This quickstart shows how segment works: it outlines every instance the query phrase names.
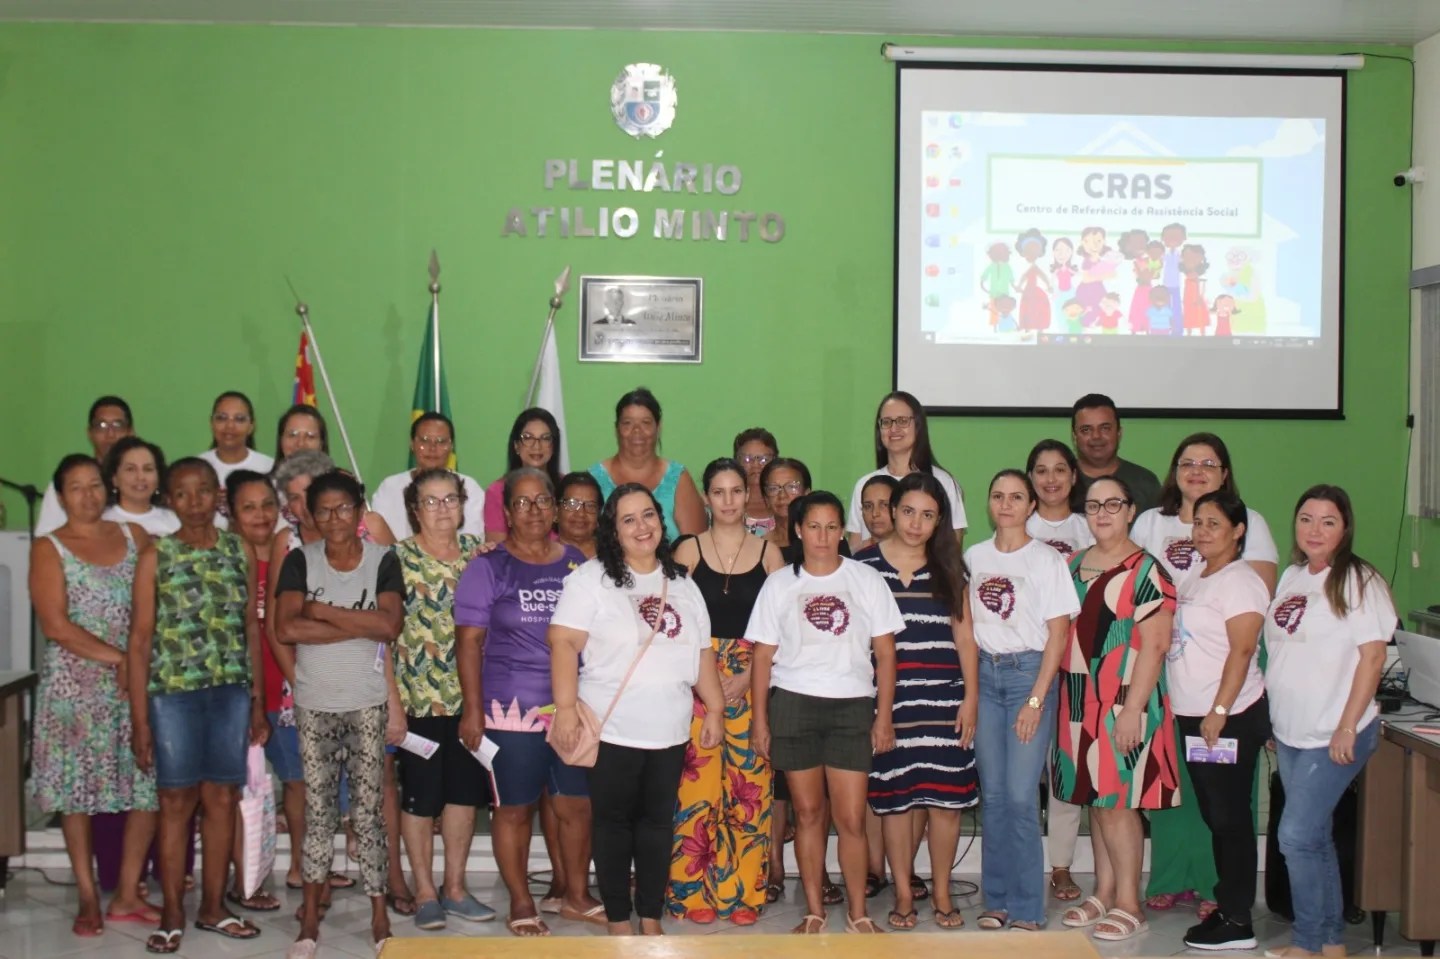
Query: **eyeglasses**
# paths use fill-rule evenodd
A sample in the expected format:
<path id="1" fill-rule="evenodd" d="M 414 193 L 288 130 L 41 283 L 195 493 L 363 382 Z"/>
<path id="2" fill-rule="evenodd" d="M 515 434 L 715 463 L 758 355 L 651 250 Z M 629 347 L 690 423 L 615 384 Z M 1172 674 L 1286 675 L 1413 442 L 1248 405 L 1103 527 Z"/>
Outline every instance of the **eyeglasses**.
<path id="1" fill-rule="evenodd" d="M 520 435 L 519 439 L 520 443 L 528 447 L 540 445 L 550 446 L 554 444 L 554 436 L 549 433 L 544 433 L 537 435 L 526 432 Z"/>
<path id="2" fill-rule="evenodd" d="M 436 512 L 441 510 L 450 511 L 455 509 L 460 505 L 461 499 L 459 495 L 454 493 L 441 497 L 427 496 L 419 499 L 419 507 L 426 512 Z"/>
<path id="3" fill-rule="evenodd" d="M 601 506 L 598 502 L 585 500 L 574 498 L 566 498 L 559 501 L 559 505 L 562 510 L 569 512 L 584 512 L 590 515 L 597 515 Z"/>
<path id="4" fill-rule="evenodd" d="M 893 428 L 905 429 L 910 427 L 915 420 L 915 416 L 897 416 L 893 417 L 885 417 L 878 419 L 877 423 L 880 428 L 885 430 L 889 430 Z"/>
<path id="5" fill-rule="evenodd" d="M 300 439 L 315 440 L 319 438 L 319 433 L 315 431 L 293 429 L 285 431 L 284 436 L 290 439 Z"/>
<path id="6" fill-rule="evenodd" d="M 754 454 L 740 456 L 740 460 L 745 466 L 758 465 L 765 466 L 775 458 L 774 454 Z"/>
<path id="7" fill-rule="evenodd" d="M 806 486 L 798 480 L 783 484 L 768 484 L 762 489 L 766 496 L 774 496 L 779 494 L 782 490 L 793 495 L 798 495 L 804 492 Z"/>
<path id="8" fill-rule="evenodd" d="M 312 515 L 317 522 L 326 522 L 333 518 L 348 520 L 354 517 L 357 508 L 351 504 L 347 504 L 332 508 L 317 508 Z"/>
<path id="9" fill-rule="evenodd" d="M 521 513 L 527 513 L 533 510 L 547 511 L 555 508 L 556 502 L 554 497 L 543 494 L 533 498 L 522 496 L 515 498 L 512 502 L 511 507 L 514 512 Z"/>
<path id="10" fill-rule="evenodd" d="M 447 449 L 452 445 L 453 441 L 450 437 L 425 436 L 418 436 L 417 441 L 421 446 L 436 449 Z"/>
<path id="11" fill-rule="evenodd" d="M 253 418 L 247 414 L 238 414 L 214 413 L 211 418 L 213 423 L 220 425 L 233 424 L 243 426 L 250 424 Z"/>
<path id="12" fill-rule="evenodd" d="M 129 428 L 130 424 L 128 420 L 121 418 L 112 420 L 97 420 L 92 423 L 90 429 L 101 432 L 111 432 L 123 430 Z"/>
<path id="13" fill-rule="evenodd" d="M 1106 513 L 1117 514 L 1132 503 L 1131 499 L 1111 498 L 1103 501 L 1086 500 L 1084 504 L 1086 514 L 1096 515 L 1103 509 Z"/>
<path id="14" fill-rule="evenodd" d="M 1222 469 L 1221 464 L 1212 459 L 1196 460 L 1186 459 L 1177 462 L 1177 469 L 1184 470 L 1199 470 L 1208 471 Z"/>

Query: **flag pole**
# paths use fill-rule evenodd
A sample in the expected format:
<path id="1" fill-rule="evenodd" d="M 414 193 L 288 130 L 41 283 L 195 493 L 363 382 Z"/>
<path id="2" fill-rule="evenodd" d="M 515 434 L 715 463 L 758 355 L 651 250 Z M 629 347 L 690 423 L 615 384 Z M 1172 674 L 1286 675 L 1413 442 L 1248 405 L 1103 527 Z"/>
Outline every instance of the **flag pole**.
<path id="1" fill-rule="evenodd" d="M 554 283 L 554 294 L 549 301 L 549 309 L 542 337 L 541 347 L 538 351 L 524 405 L 527 408 L 531 406 L 537 389 L 544 354 L 545 344 L 554 331 L 554 317 L 563 304 L 563 296 L 568 290 L 570 268 L 568 264 Z"/>
<path id="2" fill-rule="evenodd" d="M 437 412 L 441 412 L 441 360 L 440 329 L 438 313 L 438 296 L 441 289 L 439 282 L 440 267 L 436 250 L 432 248 L 429 264 L 430 283 L 428 288 L 432 297 L 431 321 L 432 325 L 432 359 L 433 409 Z"/>
<path id="3" fill-rule="evenodd" d="M 345 427 L 336 396 L 331 385 L 317 338 L 310 323 L 308 305 L 297 298 L 295 311 L 300 318 L 310 344 L 313 348 L 317 365 L 351 466 L 351 470 L 363 487 L 363 479 Z"/>

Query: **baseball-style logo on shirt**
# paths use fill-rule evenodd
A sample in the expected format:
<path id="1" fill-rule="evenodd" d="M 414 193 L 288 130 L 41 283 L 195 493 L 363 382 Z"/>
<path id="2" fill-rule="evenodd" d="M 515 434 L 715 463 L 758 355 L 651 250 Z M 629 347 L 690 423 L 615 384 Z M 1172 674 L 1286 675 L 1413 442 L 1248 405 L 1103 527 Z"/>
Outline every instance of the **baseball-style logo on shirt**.
<path id="1" fill-rule="evenodd" d="M 1010 578 L 1005 576 L 992 576 L 983 580 L 977 587 L 977 595 L 984 608 L 999 616 L 1002 621 L 1008 620 L 1014 612 L 1016 604 L 1016 587 Z"/>
<path id="2" fill-rule="evenodd" d="M 1164 550 L 1165 560 L 1175 569 L 1181 571 L 1188 571 L 1194 564 L 1195 559 L 1198 554 L 1194 547 L 1193 540 L 1189 538 L 1181 538 L 1168 541 L 1165 545 Z"/>
<path id="3" fill-rule="evenodd" d="M 837 596 L 823 594 L 806 597 L 803 606 L 803 616 L 816 630 L 829 633 L 837 637 L 845 634 L 852 619 L 850 611 L 844 600 Z"/>
<path id="4" fill-rule="evenodd" d="M 1304 594 L 1297 594 L 1289 597 L 1277 604 L 1274 609 L 1272 617 L 1276 625 L 1285 631 L 1286 635 L 1294 635 L 1301 624 L 1308 604 L 1308 596 Z"/>
<path id="5" fill-rule="evenodd" d="M 648 628 L 656 624 L 658 613 L 661 617 L 657 635 L 663 635 L 670 639 L 676 638 L 682 630 L 682 620 L 677 610 L 669 602 L 665 603 L 663 613 L 660 613 L 660 596 L 645 596 L 639 601 L 637 609 L 642 620 Z"/>

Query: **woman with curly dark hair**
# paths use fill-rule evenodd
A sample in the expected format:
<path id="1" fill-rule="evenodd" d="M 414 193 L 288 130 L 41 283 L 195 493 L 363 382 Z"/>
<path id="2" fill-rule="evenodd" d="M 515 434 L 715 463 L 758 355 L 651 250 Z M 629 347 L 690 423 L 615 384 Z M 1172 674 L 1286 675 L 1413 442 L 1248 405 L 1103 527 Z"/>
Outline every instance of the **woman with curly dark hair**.
<path id="1" fill-rule="evenodd" d="M 581 729 L 577 703 L 582 700 L 601 721 L 599 754 L 589 773 L 594 858 L 598 887 L 611 936 L 632 934 L 631 910 L 639 914 L 641 935 L 659 935 L 670 862 L 676 795 L 687 758 L 695 690 L 707 709 L 700 746 L 713 749 L 723 733 L 724 703 L 715 657 L 701 654 L 710 647 L 710 619 L 702 594 L 671 555 L 664 531 L 664 516 L 654 493 L 638 482 L 618 485 L 601 511 L 596 536 L 597 555 L 566 578 L 548 630 L 555 709 L 552 736 L 562 753 L 576 742 Z M 633 895 L 629 884 L 632 866 L 636 882 Z"/>

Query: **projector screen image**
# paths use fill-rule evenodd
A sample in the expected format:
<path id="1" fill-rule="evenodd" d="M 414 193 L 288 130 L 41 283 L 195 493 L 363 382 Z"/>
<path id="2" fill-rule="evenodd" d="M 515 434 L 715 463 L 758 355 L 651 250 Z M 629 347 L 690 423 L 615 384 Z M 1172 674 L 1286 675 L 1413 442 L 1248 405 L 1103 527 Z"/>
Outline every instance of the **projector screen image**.
<path id="1" fill-rule="evenodd" d="M 1340 273 L 1343 80 L 1338 76 L 983 69 L 904 66 L 900 73 L 896 383 L 937 411 L 1033 412 L 1066 409 L 1077 396 L 1094 391 L 1111 394 L 1127 412 L 1178 415 L 1334 416 L 1340 412 Z"/>

